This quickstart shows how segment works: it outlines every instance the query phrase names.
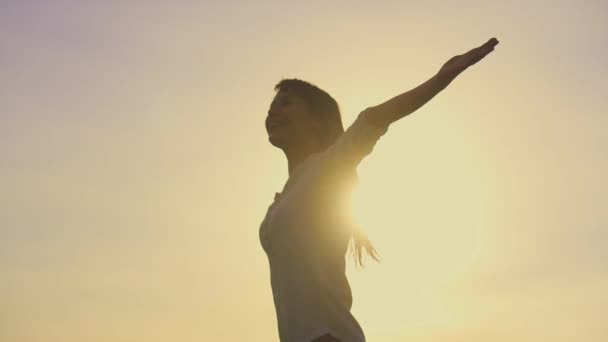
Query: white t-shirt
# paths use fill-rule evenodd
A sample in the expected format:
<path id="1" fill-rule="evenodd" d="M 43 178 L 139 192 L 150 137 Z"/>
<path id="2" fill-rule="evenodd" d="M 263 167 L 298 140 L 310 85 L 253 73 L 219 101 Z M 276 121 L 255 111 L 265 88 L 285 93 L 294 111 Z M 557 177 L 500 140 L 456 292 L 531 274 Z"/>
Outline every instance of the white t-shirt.
<path id="1" fill-rule="evenodd" d="M 349 192 L 352 188 L 356 167 L 363 158 L 371 152 L 378 139 L 387 132 L 388 127 L 373 124 L 368 121 L 365 109 L 357 117 L 351 126 L 325 151 L 311 155 L 293 170 L 281 193 L 277 193 L 260 226 L 259 234 L 262 246 L 268 257 L 270 266 L 271 284 L 281 342 L 309 342 L 327 333 L 344 342 L 365 342 L 365 336 L 359 324 L 350 312 L 352 301 L 351 291 L 345 272 L 345 255 L 350 237 L 348 210 L 344 207 L 348 202 Z"/>

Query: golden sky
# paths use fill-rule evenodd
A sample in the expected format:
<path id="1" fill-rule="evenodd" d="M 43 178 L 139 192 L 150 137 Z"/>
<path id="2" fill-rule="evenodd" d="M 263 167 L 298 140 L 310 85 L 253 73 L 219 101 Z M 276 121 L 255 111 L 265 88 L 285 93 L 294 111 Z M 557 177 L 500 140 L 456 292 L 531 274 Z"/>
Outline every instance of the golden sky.
<path id="1" fill-rule="evenodd" d="M 353 311 L 371 342 L 412 341 L 512 341 L 599 342 L 608 340 L 605 318 L 608 314 L 608 102 L 605 91 L 608 74 L 608 5 L 603 1 L 441 1 L 171 2 L 150 1 L 90 2 L 86 1 L 8 2 L 0 5 L 0 242 L 0 340 L 17 342 L 228 341 L 278 341 L 267 259 L 258 241 L 258 228 L 268 206 L 288 177 L 284 155 L 268 143 L 263 120 L 279 79 L 297 77 L 315 83 L 338 100 L 347 127 L 361 110 L 412 88 L 431 77 L 446 60 L 496 36 L 501 42 L 492 54 L 468 70 L 421 110 L 392 125 L 359 168 L 361 180 L 353 199 L 353 212 L 378 249 L 383 261 L 358 271 L 350 264 L 348 271 L 354 297 Z"/>

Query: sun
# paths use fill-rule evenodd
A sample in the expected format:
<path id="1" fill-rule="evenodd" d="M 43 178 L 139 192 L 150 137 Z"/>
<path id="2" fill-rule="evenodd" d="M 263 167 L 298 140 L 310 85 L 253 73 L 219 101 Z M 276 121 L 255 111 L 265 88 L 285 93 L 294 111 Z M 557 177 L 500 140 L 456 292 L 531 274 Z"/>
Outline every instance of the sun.
<path id="1" fill-rule="evenodd" d="M 356 310 L 364 317 L 369 312 L 383 312 L 383 317 L 392 316 L 387 310 L 394 310 L 398 321 L 386 323 L 386 327 L 401 326 L 410 319 L 411 324 L 428 323 L 445 323 L 451 319 L 450 308 L 444 305 L 436 289 L 448 285 L 462 273 L 467 271 L 476 260 L 480 247 L 484 216 L 488 195 L 485 171 L 472 143 L 463 138 L 459 141 L 439 141 L 425 145 L 424 150 L 410 151 L 407 160 L 391 158 L 397 151 L 384 151 L 368 159 L 369 165 L 362 165 L 359 170 L 361 181 L 353 193 L 351 208 L 353 217 L 367 234 L 381 256 L 380 265 L 369 259 L 365 270 L 358 270 L 349 263 L 348 274 L 357 299 Z M 390 145 L 400 145 L 393 140 Z"/>

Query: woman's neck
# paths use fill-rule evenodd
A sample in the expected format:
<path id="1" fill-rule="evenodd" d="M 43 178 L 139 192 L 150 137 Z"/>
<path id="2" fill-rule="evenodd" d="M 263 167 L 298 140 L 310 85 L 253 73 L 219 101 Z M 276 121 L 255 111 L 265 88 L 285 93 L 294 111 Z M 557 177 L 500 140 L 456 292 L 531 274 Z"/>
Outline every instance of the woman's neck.
<path id="1" fill-rule="evenodd" d="M 284 152 L 288 161 L 288 173 L 290 177 L 296 168 L 307 159 L 310 155 L 314 153 L 319 152 L 319 147 L 317 143 L 309 143 L 305 144 L 300 144 L 294 148 L 284 149 Z"/>

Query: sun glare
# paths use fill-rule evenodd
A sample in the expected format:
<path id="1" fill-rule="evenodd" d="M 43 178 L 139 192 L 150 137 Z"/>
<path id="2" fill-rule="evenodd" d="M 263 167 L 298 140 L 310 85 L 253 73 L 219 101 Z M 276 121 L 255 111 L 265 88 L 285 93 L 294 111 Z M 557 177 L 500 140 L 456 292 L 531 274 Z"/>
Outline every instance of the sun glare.
<path id="1" fill-rule="evenodd" d="M 405 158 L 399 159 L 383 157 L 398 155 L 399 142 L 392 141 L 382 148 L 396 150 L 381 153 L 378 158 L 373 159 L 373 164 L 360 167 L 361 182 L 353 194 L 352 203 L 353 217 L 367 233 L 379 252 L 381 259 L 380 265 L 368 260 L 366 270 L 358 271 L 351 265 L 348 273 L 358 300 L 354 305 L 355 310 L 376 329 L 386 332 L 389 327 L 401 327 L 405 324 L 446 324 L 453 318 L 450 308 L 442 304 L 442 299 L 434 289 L 445 286 L 474 262 L 480 245 L 487 196 L 482 165 L 471 144 L 463 138 L 459 141 L 437 141 Z M 367 312 L 386 312 L 381 324 L 372 317 L 365 316 Z M 444 124 L 434 123 L 439 131 L 450 129 Z M 443 136 L 441 132 L 434 131 L 437 136 Z M 395 317 L 387 322 L 386 317 Z M 381 283 L 383 290 L 377 289 Z"/>

